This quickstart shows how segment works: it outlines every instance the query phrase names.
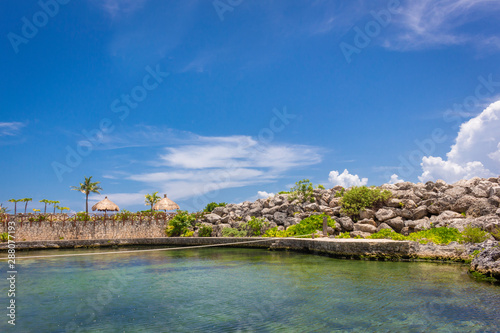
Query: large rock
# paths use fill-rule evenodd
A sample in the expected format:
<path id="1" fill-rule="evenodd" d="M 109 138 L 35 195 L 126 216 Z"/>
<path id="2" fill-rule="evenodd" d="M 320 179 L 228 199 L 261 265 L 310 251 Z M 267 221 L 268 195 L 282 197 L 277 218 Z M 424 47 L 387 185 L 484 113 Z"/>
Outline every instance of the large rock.
<path id="1" fill-rule="evenodd" d="M 487 241 L 481 244 L 484 249 L 478 255 L 474 257 L 471 263 L 471 270 L 479 272 L 486 275 L 496 277 L 494 278 L 500 279 L 500 248 L 498 242 L 491 241 Z"/>
<path id="2" fill-rule="evenodd" d="M 405 227 L 405 224 L 402 218 L 400 217 L 396 217 L 385 221 L 385 223 L 391 227 L 391 228 L 397 232 L 400 232 L 403 227 Z"/>
<path id="3" fill-rule="evenodd" d="M 377 223 L 372 219 L 364 219 L 359 221 L 358 220 L 357 224 L 367 224 L 371 225 L 375 227 L 377 227 Z"/>
<path id="4" fill-rule="evenodd" d="M 305 211 L 312 211 L 317 212 L 321 209 L 319 209 L 319 205 L 316 203 L 312 203 L 308 204 L 303 207 Z"/>
<path id="5" fill-rule="evenodd" d="M 224 215 L 228 214 L 228 208 L 224 207 L 217 207 L 213 209 L 212 214 L 216 214 L 220 216 L 224 216 Z"/>
<path id="6" fill-rule="evenodd" d="M 479 198 L 474 201 L 472 205 L 470 205 L 466 212 L 466 215 L 472 217 L 477 217 L 492 214 L 494 214 L 496 210 L 496 207 L 490 204 L 487 198 Z"/>
<path id="7" fill-rule="evenodd" d="M 473 196 L 469 195 L 464 195 L 457 200 L 452 204 L 451 209 L 452 210 L 459 213 L 465 213 L 471 205 L 472 206 L 478 199 Z"/>
<path id="8" fill-rule="evenodd" d="M 273 217 L 274 221 L 278 224 L 276 225 L 284 225 L 285 222 L 287 217 L 287 214 L 282 212 L 276 212 Z"/>
<path id="9" fill-rule="evenodd" d="M 450 196 L 456 200 L 465 195 L 468 194 L 469 191 L 464 187 L 459 186 L 455 186 L 449 189 L 448 189 L 444 192 L 445 194 Z"/>
<path id="10" fill-rule="evenodd" d="M 218 215 L 213 213 L 211 213 L 204 216 L 204 217 L 209 223 L 214 224 L 218 224 L 220 222 L 221 218 L 222 217 Z"/>
<path id="11" fill-rule="evenodd" d="M 412 210 L 413 215 L 413 219 L 418 220 L 423 218 L 428 215 L 428 211 L 427 206 L 423 205 Z"/>
<path id="12" fill-rule="evenodd" d="M 396 217 L 396 215 L 394 211 L 390 209 L 382 208 L 383 209 L 379 209 L 375 214 L 376 217 L 378 221 L 383 222 L 392 218 Z"/>
<path id="13" fill-rule="evenodd" d="M 350 231 L 354 230 L 354 224 L 351 218 L 349 217 L 341 217 L 335 219 L 342 228 L 342 230 L 346 231 Z"/>
<path id="14" fill-rule="evenodd" d="M 380 230 L 387 229 L 393 230 L 390 226 L 385 223 L 382 223 L 377 227 L 376 231 L 379 232 Z"/>
<path id="15" fill-rule="evenodd" d="M 350 236 L 352 237 L 356 237 L 359 236 L 363 238 L 366 238 L 370 236 L 371 234 L 371 233 L 360 231 L 352 231 L 351 233 L 350 231 Z"/>
<path id="16" fill-rule="evenodd" d="M 340 206 L 340 204 L 341 198 L 335 198 L 335 197 L 331 199 L 329 203 L 329 207 L 333 208 L 336 207 Z"/>
<path id="17" fill-rule="evenodd" d="M 355 224 L 354 225 L 354 231 L 360 231 L 372 234 L 373 233 L 377 232 L 377 228 L 375 226 L 368 224 L 363 224 L 357 223 Z"/>
<path id="18" fill-rule="evenodd" d="M 375 218 L 375 212 L 371 209 L 362 209 L 360 213 L 360 219 L 371 219 Z"/>

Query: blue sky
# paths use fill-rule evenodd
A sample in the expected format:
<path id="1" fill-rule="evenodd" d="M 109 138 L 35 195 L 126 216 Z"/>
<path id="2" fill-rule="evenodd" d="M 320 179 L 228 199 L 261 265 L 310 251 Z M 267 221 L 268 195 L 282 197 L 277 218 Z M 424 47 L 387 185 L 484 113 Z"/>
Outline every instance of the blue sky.
<path id="1" fill-rule="evenodd" d="M 475 176 L 487 177 L 500 174 L 500 90 L 500 21 L 500 2 L 491 0 L 431 1 L 242 1 L 64 0 L 20 1 L 7 0 L 0 2 L 0 70 L 3 78 L 0 83 L 0 147 L 3 159 L 0 202 L 12 208 L 7 199 L 30 197 L 35 201 L 29 208 L 40 208 L 39 199 L 59 200 L 74 211 L 84 210 L 84 195 L 69 189 L 91 175 L 103 186 L 103 193 L 125 210 L 144 210 L 144 193 L 165 192 L 184 209 L 199 210 L 210 201 L 241 202 L 285 190 L 304 177 L 327 186 L 375 185 L 403 180 L 414 182 L 441 179 L 451 182 Z M 93 203 L 103 196 L 92 196 Z"/>

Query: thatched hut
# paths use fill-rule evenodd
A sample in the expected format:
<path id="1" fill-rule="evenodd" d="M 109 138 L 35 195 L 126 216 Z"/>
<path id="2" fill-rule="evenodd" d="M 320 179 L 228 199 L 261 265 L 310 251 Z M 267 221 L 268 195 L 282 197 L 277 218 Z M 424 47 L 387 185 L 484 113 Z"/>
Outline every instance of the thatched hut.
<path id="1" fill-rule="evenodd" d="M 173 201 L 168 198 L 166 194 L 164 194 L 164 198 L 163 198 L 154 205 L 153 208 L 155 210 L 165 210 L 163 211 L 172 210 L 176 210 L 181 208 Z"/>
<path id="2" fill-rule="evenodd" d="M 94 205 L 92 207 L 92 211 L 96 211 L 96 210 L 105 212 L 105 216 L 107 211 L 119 211 L 119 207 L 114 203 L 107 198 L 107 195 L 105 198 Z"/>

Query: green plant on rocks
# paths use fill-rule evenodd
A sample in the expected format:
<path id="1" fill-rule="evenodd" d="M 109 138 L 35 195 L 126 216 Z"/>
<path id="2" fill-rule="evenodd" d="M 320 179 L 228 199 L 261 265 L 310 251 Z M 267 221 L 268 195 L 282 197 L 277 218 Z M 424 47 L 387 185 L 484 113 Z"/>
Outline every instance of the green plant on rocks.
<path id="1" fill-rule="evenodd" d="M 358 216 L 361 211 L 367 208 L 371 208 L 377 205 L 381 204 L 386 201 L 391 197 L 392 193 L 387 190 L 382 190 L 378 188 L 373 187 L 359 186 L 361 187 L 356 186 L 351 188 L 350 190 L 344 192 L 341 198 L 340 203 L 342 212 L 352 217 Z"/>
<path id="2" fill-rule="evenodd" d="M 222 236 L 225 237 L 246 237 L 247 235 L 247 231 L 245 230 L 239 230 L 235 228 L 227 227 L 222 229 Z"/>
<path id="3" fill-rule="evenodd" d="M 167 236 L 171 237 L 175 237 L 180 236 L 186 233 L 192 225 L 195 220 L 194 216 L 186 211 L 179 210 L 175 216 L 170 220 L 165 232 L 166 232 Z"/>
<path id="4" fill-rule="evenodd" d="M 9 234 L 6 232 L 4 232 L 0 234 L 0 241 L 3 242 L 7 242 L 9 239 Z"/>
<path id="5" fill-rule="evenodd" d="M 198 232 L 198 236 L 201 237 L 211 237 L 213 229 L 211 226 L 203 225 L 199 228 Z"/>
<path id="6" fill-rule="evenodd" d="M 388 229 L 383 229 L 378 232 L 371 235 L 367 238 L 374 239 L 383 239 L 402 240 L 408 240 L 408 238 L 403 235 L 393 231 L 394 230 Z"/>
<path id="7" fill-rule="evenodd" d="M 288 237 L 293 236 L 286 230 L 278 230 L 278 227 L 274 227 L 267 230 L 266 231 L 263 236 L 264 237 Z"/>
<path id="8" fill-rule="evenodd" d="M 336 238 L 344 239 L 351 238 L 351 237 L 349 232 L 345 232 L 343 233 L 339 233 L 339 234 Z"/>
<path id="9" fill-rule="evenodd" d="M 335 228 L 335 221 L 329 216 L 325 214 L 319 215 L 312 215 L 304 219 L 299 223 L 295 225 L 290 226 L 286 231 L 292 236 L 298 236 L 312 234 L 319 230 L 321 231 L 323 228 L 323 218 L 326 217 L 327 219 L 327 225 L 332 228 Z"/>
<path id="10" fill-rule="evenodd" d="M 304 179 L 295 183 L 295 187 L 291 188 L 290 193 L 291 193 L 288 200 L 293 201 L 297 199 L 303 202 L 309 201 L 310 202 L 314 202 L 313 192 L 314 188 L 312 183 L 308 179 Z"/>
<path id="11" fill-rule="evenodd" d="M 489 234 L 481 229 L 476 227 L 471 227 L 473 226 L 469 225 L 464 228 L 464 230 L 462 233 L 463 237 L 463 241 L 467 243 L 480 243 L 488 239 L 489 238 Z"/>
<path id="12" fill-rule="evenodd" d="M 216 207 L 225 207 L 227 204 L 224 202 L 218 203 L 214 202 L 210 202 L 212 203 L 207 204 L 203 211 L 207 213 L 211 213 Z"/>

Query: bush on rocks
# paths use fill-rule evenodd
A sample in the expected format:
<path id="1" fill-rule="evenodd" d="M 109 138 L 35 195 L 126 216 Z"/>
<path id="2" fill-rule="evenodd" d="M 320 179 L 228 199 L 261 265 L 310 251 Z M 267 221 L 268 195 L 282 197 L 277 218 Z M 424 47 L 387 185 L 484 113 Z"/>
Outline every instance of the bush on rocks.
<path id="1" fill-rule="evenodd" d="M 378 188 L 362 186 L 358 187 L 356 186 L 347 191 L 344 192 L 340 202 L 342 208 L 342 212 L 352 217 L 358 217 L 361 211 L 367 208 L 371 208 L 386 201 L 391 197 L 392 193 L 388 190 L 382 190 Z"/>

